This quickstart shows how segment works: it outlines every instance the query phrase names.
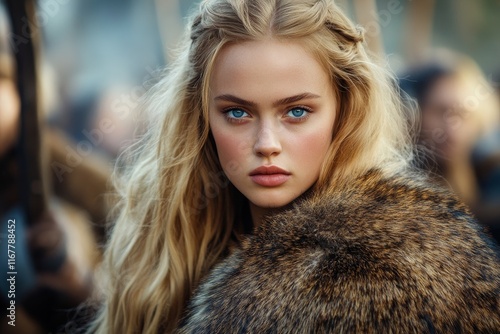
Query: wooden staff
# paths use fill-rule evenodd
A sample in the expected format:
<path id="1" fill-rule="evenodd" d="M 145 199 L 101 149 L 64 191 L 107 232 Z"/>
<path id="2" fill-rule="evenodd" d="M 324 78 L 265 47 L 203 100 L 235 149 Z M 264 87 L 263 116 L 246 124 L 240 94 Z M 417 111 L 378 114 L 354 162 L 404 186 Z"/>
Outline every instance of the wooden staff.
<path id="1" fill-rule="evenodd" d="M 6 6 L 11 18 L 14 49 L 13 51 L 17 65 L 16 70 L 17 84 L 20 101 L 21 115 L 21 126 L 19 145 L 20 184 L 22 205 L 25 211 L 27 224 L 35 224 L 47 207 L 47 183 L 44 178 L 42 156 L 46 156 L 40 131 L 40 124 L 37 83 L 37 50 L 39 34 L 38 27 L 35 16 L 35 5 L 33 0 L 6 0 Z"/>
<path id="2" fill-rule="evenodd" d="M 384 51 L 382 35 L 377 9 L 376 0 L 354 0 L 354 4 L 356 16 L 358 23 L 366 29 L 365 38 L 368 48 L 371 52 L 373 54 L 377 56 L 381 59 L 383 59 L 385 54 Z"/>
<path id="3" fill-rule="evenodd" d="M 418 62 L 423 59 L 431 44 L 434 12 L 435 4 L 435 0 L 410 1 L 408 24 L 403 39 L 404 51 L 404 55 L 410 65 Z"/>

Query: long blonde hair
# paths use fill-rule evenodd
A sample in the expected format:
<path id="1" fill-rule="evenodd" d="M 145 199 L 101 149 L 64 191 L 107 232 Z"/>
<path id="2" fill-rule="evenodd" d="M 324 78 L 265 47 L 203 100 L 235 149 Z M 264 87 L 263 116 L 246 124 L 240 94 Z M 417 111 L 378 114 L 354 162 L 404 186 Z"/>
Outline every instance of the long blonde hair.
<path id="1" fill-rule="evenodd" d="M 106 277 L 101 310 L 89 331 L 101 333 L 155 333 L 159 331 L 172 332 L 192 292 L 203 276 L 226 251 L 232 235 L 242 229 L 241 222 L 235 218 L 237 208 L 230 183 L 223 173 L 216 154 L 207 116 L 208 84 L 215 58 L 222 47 L 230 42 L 269 38 L 298 40 L 314 54 L 330 74 L 340 104 L 331 147 L 316 187 L 321 194 L 330 191 L 353 176 L 376 166 L 389 173 L 407 165 L 411 144 L 408 136 L 407 123 L 390 75 L 368 57 L 362 44 L 362 34 L 331 0 L 208 0 L 201 3 L 199 12 L 191 20 L 190 28 L 176 60 L 165 77 L 149 93 L 146 105 L 151 118 L 149 130 L 141 142 L 132 149 L 132 167 L 121 175 L 116 185 L 120 198 L 114 225 L 102 266 Z"/>

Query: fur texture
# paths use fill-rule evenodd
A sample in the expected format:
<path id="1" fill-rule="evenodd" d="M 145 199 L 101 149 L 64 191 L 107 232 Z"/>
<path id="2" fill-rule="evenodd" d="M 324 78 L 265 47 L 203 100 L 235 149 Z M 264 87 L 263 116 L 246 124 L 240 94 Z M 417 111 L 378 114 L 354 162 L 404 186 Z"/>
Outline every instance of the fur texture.
<path id="1" fill-rule="evenodd" d="M 242 243 L 241 247 L 220 263 L 210 272 L 195 293 L 177 333 L 474 333 L 500 333 L 500 263 L 498 249 L 481 230 L 464 206 L 447 191 L 434 187 L 415 175 L 385 179 L 373 171 L 351 183 L 349 187 L 321 200 L 305 200 L 286 212 L 268 218 Z"/>

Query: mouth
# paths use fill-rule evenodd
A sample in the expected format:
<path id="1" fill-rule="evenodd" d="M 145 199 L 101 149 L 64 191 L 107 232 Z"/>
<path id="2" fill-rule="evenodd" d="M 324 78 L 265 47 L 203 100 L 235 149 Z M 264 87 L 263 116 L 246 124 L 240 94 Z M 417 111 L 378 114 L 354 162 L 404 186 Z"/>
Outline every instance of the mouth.
<path id="1" fill-rule="evenodd" d="M 291 173 L 283 169 L 276 166 L 261 166 L 249 173 L 249 175 L 252 181 L 259 185 L 266 187 L 275 187 L 285 183 L 291 176 Z"/>

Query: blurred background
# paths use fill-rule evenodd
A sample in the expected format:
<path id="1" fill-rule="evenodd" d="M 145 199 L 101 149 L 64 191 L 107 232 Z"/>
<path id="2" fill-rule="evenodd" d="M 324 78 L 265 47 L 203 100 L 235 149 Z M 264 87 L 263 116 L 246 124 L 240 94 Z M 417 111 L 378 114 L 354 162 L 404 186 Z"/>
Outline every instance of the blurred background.
<path id="1" fill-rule="evenodd" d="M 42 93 L 45 104 L 43 108 L 47 114 L 50 122 L 78 141 L 87 139 L 84 132 L 89 132 L 102 117 L 119 117 L 120 125 L 98 145 L 94 145 L 95 150 L 116 156 L 134 125 L 130 117 L 123 116 L 125 108 L 133 109 L 142 93 L 157 79 L 157 70 L 167 65 L 172 49 L 181 37 L 189 14 L 195 9 L 199 1 L 183 0 L 100 0 L 37 0 L 37 23 L 25 21 L 32 26 L 42 42 L 40 57 L 40 79 L 43 83 Z M 351 18 L 365 27 L 367 39 L 371 48 L 377 52 L 382 48 L 387 61 L 395 72 L 399 73 L 409 66 L 422 60 L 432 48 L 447 48 L 467 55 L 477 62 L 488 80 L 494 81 L 499 68 L 500 45 L 498 16 L 500 12 L 500 0 L 469 1 L 465 0 L 425 0 L 421 1 L 399 0 L 339 0 L 339 5 L 343 7 Z M 23 40 L 2 35 L 11 48 Z"/>
<path id="2" fill-rule="evenodd" d="M 9 326 L 2 315 L 1 333 L 44 333 L 54 331 L 75 314 L 64 310 L 78 305 L 91 294 L 93 272 L 99 262 L 106 235 L 106 216 L 113 202 L 109 180 L 116 158 L 142 131 L 136 109 L 144 93 L 160 78 L 161 70 L 168 65 L 176 45 L 182 37 L 187 18 L 200 1 L 175 0 L 0 0 L 0 175 L 1 275 L 6 275 L 8 230 L 7 221 L 17 216 L 18 267 L 25 271 L 17 279 L 16 327 Z M 469 206 L 489 234 L 500 241 L 500 109 L 498 101 L 500 85 L 500 0 L 340 0 L 336 1 L 355 22 L 364 27 L 367 45 L 375 58 L 389 66 L 397 77 L 405 103 L 418 105 L 421 126 L 415 130 L 418 146 L 418 167 L 430 172 L 435 181 L 451 189 Z M 8 305 L 9 287 L 2 276 L 0 306 Z M 63 329 L 70 334 L 78 324 Z M 33 208 L 33 201 L 39 201 L 39 208 Z M 34 54 L 29 53 L 32 41 Z"/>

